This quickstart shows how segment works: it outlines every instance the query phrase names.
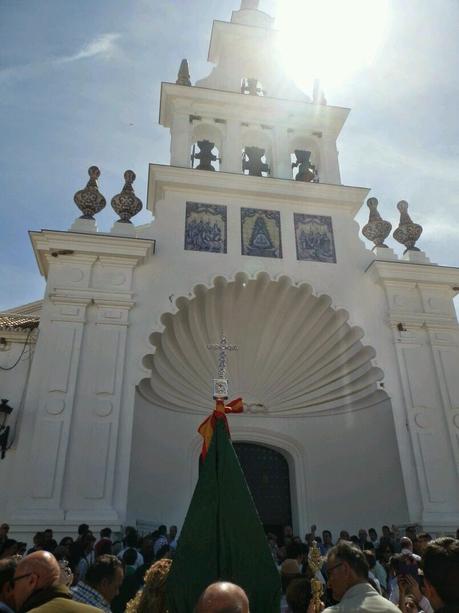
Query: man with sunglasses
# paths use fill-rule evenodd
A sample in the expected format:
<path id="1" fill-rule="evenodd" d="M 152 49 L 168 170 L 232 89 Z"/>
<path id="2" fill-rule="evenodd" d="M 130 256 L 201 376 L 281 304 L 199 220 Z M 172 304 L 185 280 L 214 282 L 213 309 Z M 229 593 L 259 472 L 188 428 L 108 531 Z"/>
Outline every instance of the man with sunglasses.
<path id="1" fill-rule="evenodd" d="M 367 561 L 363 552 L 351 542 L 341 541 L 328 552 L 326 567 L 328 579 L 328 585 L 331 590 L 333 599 L 339 603 L 326 609 L 323 613 L 331 613 L 349 611 L 355 612 L 359 611 L 370 613 L 401 613 L 397 607 L 379 594 L 368 582 L 368 575 L 369 569 Z"/>
<path id="2" fill-rule="evenodd" d="M 61 570 L 55 557 L 47 551 L 37 551 L 25 557 L 17 564 L 14 576 L 11 582 L 14 587 L 14 594 L 15 612 L 22 613 L 33 611 L 37 613 L 100 613 L 99 609 L 72 600 L 72 595 L 68 588 L 60 582 Z"/>

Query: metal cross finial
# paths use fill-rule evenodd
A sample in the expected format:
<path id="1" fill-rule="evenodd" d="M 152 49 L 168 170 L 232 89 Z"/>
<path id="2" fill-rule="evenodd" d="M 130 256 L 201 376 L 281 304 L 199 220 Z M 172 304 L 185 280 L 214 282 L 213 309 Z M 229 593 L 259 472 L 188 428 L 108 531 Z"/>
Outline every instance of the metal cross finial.
<path id="1" fill-rule="evenodd" d="M 218 361 L 218 378 L 225 379 L 227 375 L 226 371 L 227 369 L 227 351 L 234 351 L 240 348 L 236 345 L 231 345 L 226 337 L 222 336 L 219 344 L 208 344 L 207 347 L 210 350 L 219 350 Z"/>
<path id="2" fill-rule="evenodd" d="M 207 347 L 210 350 L 218 351 L 218 371 L 217 378 L 213 380 L 214 385 L 213 394 L 214 398 L 228 398 L 227 365 L 227 351 L 237 351 L 239 346 L 230 344 L 227 338 L 223 335 L 220 340 L 219 344 L 208 344 Z"/>

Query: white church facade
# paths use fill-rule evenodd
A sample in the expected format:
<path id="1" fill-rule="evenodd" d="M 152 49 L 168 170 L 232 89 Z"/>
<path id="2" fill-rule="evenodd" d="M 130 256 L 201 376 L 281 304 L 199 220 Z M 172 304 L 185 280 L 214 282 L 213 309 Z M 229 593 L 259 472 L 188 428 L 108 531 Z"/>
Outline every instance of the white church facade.
<path id="1" fill-rule="evenodd" d="M 311 524 L 334 531 L 417 523 L 437 533 L 459 527 L 459 329 L 452 298 L 459 292 L 459 269 L 433 264 L 415 245 L 421 228 L 412 222 L 401 202 L 400 253 L 383 245 L 390 228 L 378 215 L 374 198 L 369 201 L 372 216 L 365 233 L 376 243 L 372 252 L 363 244 L 355 218 L 370 190 L 341 184 L 336 142 L 349 110 L 328 105 L 317 90 L 312 100 L 288 81 L 276 61 L 273 19 L 258 9 L 258 2 L 244 0 L 229 22 L 214 22 L 208 59 L 214 66 L 209 76 L 192 85 L 184 62 L 177 83 L 162 83 L 160 121 L 171 135 L 171 165 L 150 164 L 147 205 L 155 220 L 144 227 L 127 222 L 140 206 L 130 187 L 135 176 L 126 173 L 126 187 L 115 202 L 120 219 L 109 234 L 98 232 L 93 216 L 101 202 L 94 168 L 88 186 L 75 198 L 83 212 L 68 231 L 32 231 L 31 239 L 40 273 L 47 279 L 44 300 L 0 315 L 0 366 L 6 368 L 23 355 L 16 368 L 0 371 L 0 390 L 13 410 L 0 412 L 1 437 L 10 426 L 0 467 L 0 517 L 19 538 L 50 526 L 59 534 L 72 534 L 83 521 L 96 530 L 104 526 L 182 524 L 197 478 L 201 441 L 196 429 L 213 408 L 211 383 L 216 371 L 216 355 L 206 348 L 224 335 L 239 348 L 228 356 L 230 398 L 242 396 L 245 412 L 229 417 L 232 439 L 249 458 L 247 467 L 264 501 L 260 514 L 267 527 L 291 521 L 296 534 L 303 536 Z M 272 451 L 285 462 L 283 477 L 271 463 Z"/>

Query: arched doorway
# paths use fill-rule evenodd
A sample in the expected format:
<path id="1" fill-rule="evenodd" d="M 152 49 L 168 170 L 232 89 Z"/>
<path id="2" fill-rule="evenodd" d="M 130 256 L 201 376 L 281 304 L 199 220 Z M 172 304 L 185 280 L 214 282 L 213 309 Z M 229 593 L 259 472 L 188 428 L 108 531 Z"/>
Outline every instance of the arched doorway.
<path id="1" fill-rule="evenodd" d="M 272 448 L 258 444 L 233 441 L 233 445 L 239 460 L 265 530 L 281 536 L 283 526 L 292 524 L 290 484 L 290 479 L 288 462 L 282 454 Z"/>

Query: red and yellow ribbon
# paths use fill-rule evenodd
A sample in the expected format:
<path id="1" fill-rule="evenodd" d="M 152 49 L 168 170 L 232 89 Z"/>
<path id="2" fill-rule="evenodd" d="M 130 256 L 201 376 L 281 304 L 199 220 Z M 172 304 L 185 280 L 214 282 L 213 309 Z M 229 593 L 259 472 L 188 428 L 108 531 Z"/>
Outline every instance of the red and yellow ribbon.
<path id="1" fill-rule="evenodd" d="M 198 429 L 199 434 L 204 438 L 201 454 L 202 461 L 204 461 L 210 446 L 213 435 L 216 425 L 218 419 L 223 419 L 228 433 L 229 431 L 226 414 L 233 413 L 239 413 L 243 412 L 243 403 L 242 398 L 238 398 L 225 405 L 224 400 L 216 400 L 216 407 L 212 414 L 202 422 Z"/>

